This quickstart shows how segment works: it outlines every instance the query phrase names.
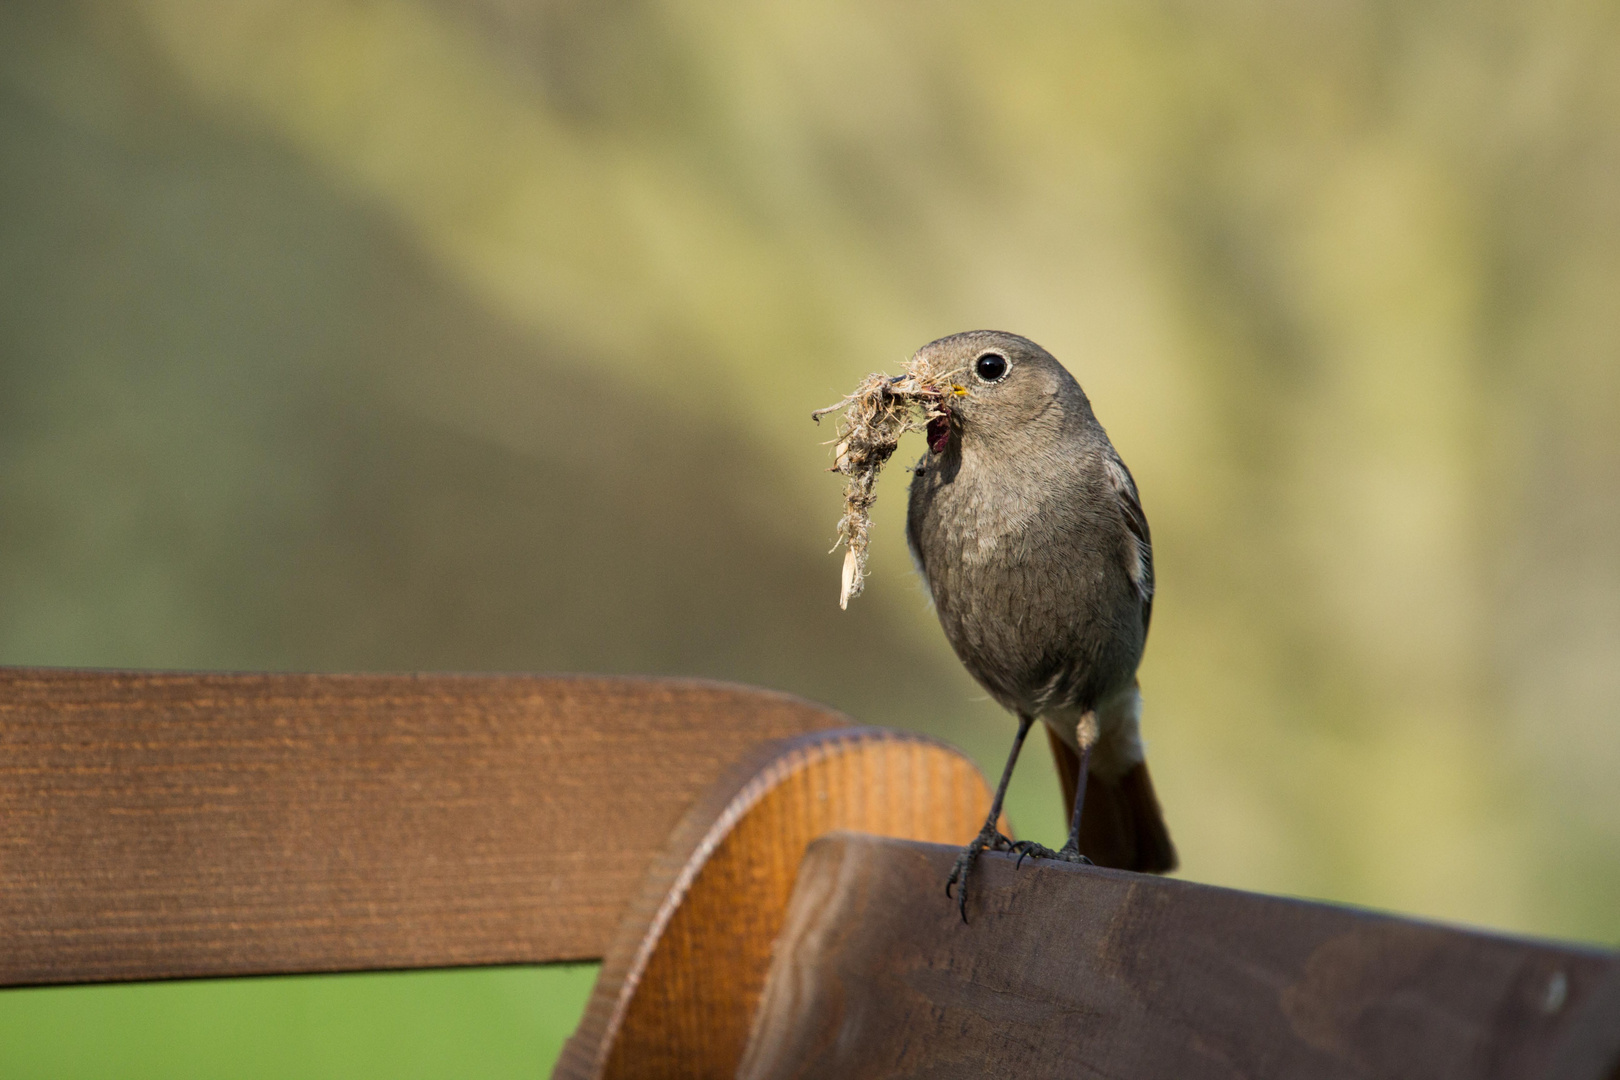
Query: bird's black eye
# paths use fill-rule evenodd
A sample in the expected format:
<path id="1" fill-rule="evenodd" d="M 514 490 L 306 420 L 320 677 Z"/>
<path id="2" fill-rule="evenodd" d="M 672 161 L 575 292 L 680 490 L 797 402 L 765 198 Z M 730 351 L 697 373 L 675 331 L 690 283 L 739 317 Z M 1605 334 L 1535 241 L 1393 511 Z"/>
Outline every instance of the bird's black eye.
<path id="1" fill-rule="evenodd" d="M 986 382 L 996 382 L 1006 375 L 1009 365 L 1007 359 L 999 353 L 987 352 L 976 359 L 975 366 L 975 372 L 980 379 Z"/>

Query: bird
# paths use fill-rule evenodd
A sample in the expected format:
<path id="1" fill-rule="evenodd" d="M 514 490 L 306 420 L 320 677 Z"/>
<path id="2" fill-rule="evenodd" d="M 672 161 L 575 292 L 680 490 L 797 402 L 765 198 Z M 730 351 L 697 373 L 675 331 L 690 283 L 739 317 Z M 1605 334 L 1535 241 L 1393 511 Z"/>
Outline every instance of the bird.
<path id="1" fill-rule="evenodd" d="M 928 426 L 926 451 L 911 471 L 906 531 L 908 544 L 953 652 L 989 696 L 1017 717 L 1018 730 L 982 830 L 958 857 L 945 888 L 967 921 L 967 883 L 980 852 L 990 848 L 1035 857 L 1158 873 L 1175 869 L 1177 858 L 1147 768 L 1140 731 L 1141 698 L 1137 676 L 1156 595 L 1151 537 L 1136 485 L 1075 377 L 1045 349 L 1025 337 L 998 331 L 971 331 L 938 339 L 922 347 L 911 361 L 914 369 L 940 373 L 944 403 Z M 997 830 L 1006 788 L 1034 720 L 1043 721 L 1057 763 L 1070 825 L 1067 843 L 1057 852 L 1031 841 L 1011 842 Z"/>

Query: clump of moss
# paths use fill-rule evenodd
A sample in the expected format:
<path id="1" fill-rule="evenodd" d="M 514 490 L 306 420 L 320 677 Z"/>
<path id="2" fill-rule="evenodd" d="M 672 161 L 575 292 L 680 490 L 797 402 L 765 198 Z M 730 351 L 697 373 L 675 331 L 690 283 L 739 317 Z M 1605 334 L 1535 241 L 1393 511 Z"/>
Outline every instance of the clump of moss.
<path id="1" fill-rule="evenodd" d="M 811 413 L 818 424 L 822 416 L 842 410 L 837 436 L 833 441 L 835 462 L 830 470 L 846 477 L 844 514 L 840 519 L 833 551 L 841 544 L 846 546 L 839 606 L 846 609 L 849 600 L 863 591 L 866 572 L 871 507 L 876 498 L 875 486 L 880 471 L 895 450 L 902 436 L 911 431 L 925 431 L 932 450 L 943 450 L 950 434 L 951 398 L 966 391 L 951 381 L 959 372 L 931 372 L 925 359 L 917 356 L 897 377 L 874 372 L 844 399 Z"/>

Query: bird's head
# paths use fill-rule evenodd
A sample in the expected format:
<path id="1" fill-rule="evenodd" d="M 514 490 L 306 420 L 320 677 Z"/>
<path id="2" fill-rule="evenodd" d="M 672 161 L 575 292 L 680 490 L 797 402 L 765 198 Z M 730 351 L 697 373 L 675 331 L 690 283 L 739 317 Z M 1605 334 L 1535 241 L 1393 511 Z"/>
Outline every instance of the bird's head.
<path id="1" fill-rule="evenodd" d="M 1035 426 L 1058 425 L 1090 415 L 1089 404 L 1074 377 L 1050 354 L 1034 342 L 1017 335 L 996 331 L 971 331 L 936 340 L 919 349 L 910 367 L 933 373 L 931 381 L 941 395 L 945 416 L 930 421 L 927 432 L 929 448 L 936 453 L 945 451 L 953 437 L 1014 438 Z"/>

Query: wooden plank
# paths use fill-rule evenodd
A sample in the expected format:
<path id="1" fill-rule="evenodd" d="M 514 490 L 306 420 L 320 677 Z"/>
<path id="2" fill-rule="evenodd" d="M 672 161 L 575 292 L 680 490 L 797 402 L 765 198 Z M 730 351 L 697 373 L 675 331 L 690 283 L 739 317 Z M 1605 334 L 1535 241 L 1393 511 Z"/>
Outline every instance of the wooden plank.
<path id="1" fill-rule="evenodd" d="M 729 765 L 763 742 L 848 723 L 839 713 L 785 695 L 711 682 L 587 677 L 171 674 L 0 669 L 0 985 L 599 959 L 651 861 L 692 803 Z"/>
<path id="2" fill-rule="evenodd" d="M 1122 1080 L 1222 1078 L 1361 1078 L 1609 1080 L 1620 1061 L 1620 954 L 1470 932 L 1339 907 L 1243 893 L 1116 871 L 987 856 L 974 880 L 966 926 L 942 892 L 955 849 L 843 834 L 816 842 L 806 855 L 739 1077 L 760 1080 L 794 1077 L 1106 1077 Z"/>
<path id="3" fill-rule="evenodd" d="M 586 1015 L 556 1067 L 553 1080 L 671 1080 L 734 1076 L 768 970 L 771 953 L 807 843 L 832 829 L 857 828 L 906 837 L 964 843 L 977 832 L 989 807 L 991 791 L 974 763 L 952 747 L 923 736 L 874 728 L 821 732 L 763 748 L 716 784 L 688 813 L 649 874 L 606 958 Z"/>

